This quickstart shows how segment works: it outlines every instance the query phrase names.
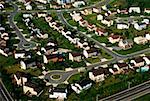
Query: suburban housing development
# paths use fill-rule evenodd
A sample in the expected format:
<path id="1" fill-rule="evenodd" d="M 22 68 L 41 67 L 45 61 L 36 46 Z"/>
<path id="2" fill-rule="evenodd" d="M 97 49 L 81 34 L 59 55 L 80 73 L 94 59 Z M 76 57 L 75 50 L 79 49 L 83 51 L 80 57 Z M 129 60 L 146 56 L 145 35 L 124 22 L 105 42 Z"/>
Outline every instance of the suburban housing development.
<path id="1" fill-rule="evenodd" d="M 150 21 L 150 0 L 1 0 L 0 3 L 0 75 L 0 97 L 1 101 L 130 101 L 149 101 L 150 97 Z"/>

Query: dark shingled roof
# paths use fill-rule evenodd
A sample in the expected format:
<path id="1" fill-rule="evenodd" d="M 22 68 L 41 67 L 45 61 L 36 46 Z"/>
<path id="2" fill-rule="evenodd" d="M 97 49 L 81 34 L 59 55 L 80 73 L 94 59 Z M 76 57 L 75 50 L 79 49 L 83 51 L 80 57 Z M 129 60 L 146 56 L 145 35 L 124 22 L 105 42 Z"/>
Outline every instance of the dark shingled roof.
<path id="1" fill-rule="evenodd" d="M 79 83 L 80 86 L 83 87 L 91 83 L 93 83 L 89 80 L 85 80 L 87 79 L 83 80 L 80 82 Z"/>
<path id="2" fill-rule="evenodd" d="M 144 61 L 143 57 L 138 57 L 140 58 L 136 58 L 135 61 L 137 63 L 143 62 Z"/>
<path id="3" fill-rule="evenodd" d="M 97 69 L 93 69 L 92 72 L 94 76 L 101 75 L 102 74 L 106 74 L 104 75 L 109 74 L 109 70 L 105 68 L 100 67 Z"/>

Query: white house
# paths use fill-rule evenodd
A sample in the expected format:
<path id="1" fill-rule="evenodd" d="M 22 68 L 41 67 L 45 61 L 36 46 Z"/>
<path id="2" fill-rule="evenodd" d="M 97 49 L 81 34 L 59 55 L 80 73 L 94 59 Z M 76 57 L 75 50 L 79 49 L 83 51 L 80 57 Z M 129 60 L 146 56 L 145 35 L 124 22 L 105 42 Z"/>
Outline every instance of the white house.
<path id="1" fill-rule="evenodd" d="M 101 28 L 96 28 L 95 33 L 96 35 L 103 36 L 101 35 L 107 36 L 108 32 L 105 32 L 107 31 Z"/>
<path id="2" fill-rule="evenodd" d="M 110 73 L 108 69 L 100 67 L 96 68 L 95 68 L 89 72 L 89 78 L 94 81 L 96 82 L 100 82 L 105 80 L 105 76 L 106 78 L 108 74 L 109 76 L 109 72 Z"/>
<path id="3" fill-rule="evenodd" d="M 145 63 L 143 57 L 140 57 L 135 59 L 130 61 L 130 63 L 133 63 L 134 65 L 134 67 L 140 67 L 145 65 Z"/>
<path id="4" fill-rule="evenodd" d="M 84 58 L 89 58 L 95 56 L 97 56 L 99 53 L 97 49 L 93 48 L 92 48 L 88 50 L 83 50 L 83 55 L 86 57 Z"/>
<path id="5" fill-rule="evenodd" d="M 62 100 L 67 99 L 67 93 L 68 93 L 67 89 L 61 88 L 53 88 L 51 89 L 50 87 L 49 92 L 49 98 L 62 99 Z"/>
<path id="6" fill-rule="evenodd" d="M 78 95 L 81 91 L 89 89 L 92 85 L 92 82 L 89 80 L 82 80 L 82 81 L 78 83 L 72 84 L 71 85 L 72 90 L 74 90 Z"/>
<path id="7" fill-rule="evenodd" d="M 121 36 L 119 35 L 110 35 L 108 38 L 109 42 L 111 43 L 115 43 L 120 41 L 121 40 Z"/>
<path id="8" fill-rule="evenodd" d="M 145 37 L 149 42 L 150 40 L 150 34 L 146 34 Z"/>
<path id="9" fill-rule="evenodd" d="M 4 7 L 4 5 L 2 4 L 0 4 L 0 9 L 3 9 Z"/>
<path id="10" fill-rule="evenodd" d="M 74 61 L 80 62 L 82 59 L 82 54 L 80 53 L 69 53 L 69 60 Z"/>
<path id="11" fill-rule="evenodd" d="M 147 25 L 146 23 L 136 23 L 135 22 L 134 27 L 136 30 L 141 30 L 146 29 Z"/>
<path id="12" fill-rule="evenodd" d="M 25 6 L 26 8 L 26 10 L 32 10 L 32 6 L 29 4 Z"/>
<path id="13" fill-rule="evenodd" d="M 132 48 L 133 44 L 133 41 L 129 39 L 125 39 L 127 40 L 120 40 L 118 44 L 118 46 L 125 50 L 128 49 Z"/>
<path id="14" fill-rule="evenodd" d="M 117 63 L 112 66 L 118 70 L 118 71 L 122 69 L 128 69 L 129 68 L 128 64 L 124 63 Z"/>
<path id="15" fill-rule="evenodd" d="M 140 7 L 130 7 L 129 9 L 129 13 L 136 12 L 137 13 L 141 13 Z"/>
<path id="16" fill-rule="evenodd" d="M 16 50 L 15 52 L 14 50 L 14 55 L 15 59 L 21 58 L 25 58 L 26 51 L 24 50 Z"/>
<path id="17" fill-rule="evenodd" d="M 148 66 L 150 63 L 150 56 L 147 56 L 143 57 L 143 58 Z"/>
<path id="18" fill-rule="evenodd" d="M 114 75 L 119 74 L 122 72 L 116 68 L 109 68 L 109 72 Z"/>
<path id="19" fill-rule="evenodd" d="M 150 13 L 150 8 L 145 8 L 144 11 L 146 13 Z"/>
<path id="20" fill-rule="evenodd" d="M 22 86 L 22 83 L 24 86 L 25 82 L 27 82 L 27 77 L 28 79 L 29 75 L 24 73 L 25 72 L 21 72 L 17 71 L 14 75 L 13 73 L 13 83 L 17 84 L 18 86 Z"/>
<path id="21" fill-rule="evenodd" d="M 85 2 L 83 1 L 77 1 L 72 4 L 72 5 L 77 8 L 78 7 L 82 6 L 80 5 L 85 5 Z"/>
<path id="22" fill-rule="evenodd" d="M 74 0 L 56 0 L 57 3 L 61 5 L 64 5 L 68 3 L 72 3 L 76 1 Z"/>
<path id="23" fill-rule="evenodd" d="M 104 23 L 103 24 L 108 26 L 109 28 L 112 24 L 113 26 L 113 20 L 105 19 L 100 21 L 102 22 L 100 23 Z"/>
<path id="24" fill-rule="evenodd" d="M 146 38 L 141 36 L 137 37 L 135 37 L 134 40 L 135 43 L 138 44 L 144 44 L 148 42 Z"/>
<path id="25" fill-rule="evenodd" d="M 150 23 L 149 19 L 143 19 L 142 23 L 146 23 L 148 25 Z"/>
<path id="26" fill-rule="evenodd" d="M 75 10 L 72 14 L 71 12 L 70 14 L 73 20 L 75 20 L 77 22 L 81 20 L 82 18 L 80 15 L 80 13 L 76 13 Z"/>
<path id="27" fill-rule="evenodd" d="M 129 24 L 123 23 L 117 23 L 117 29 L 129 29 Z"/>
<path id="28" fill-rule="evenodd" d="M 97 20 L 103 20 L 104 19 L 103 15 L 99 14 L 97 16 Z"/>

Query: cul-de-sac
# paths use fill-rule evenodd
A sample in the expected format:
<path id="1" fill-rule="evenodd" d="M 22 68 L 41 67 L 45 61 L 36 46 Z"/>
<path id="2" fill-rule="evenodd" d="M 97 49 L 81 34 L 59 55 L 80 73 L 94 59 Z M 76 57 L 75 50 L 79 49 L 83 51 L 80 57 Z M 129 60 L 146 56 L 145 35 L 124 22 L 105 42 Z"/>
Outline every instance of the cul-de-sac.
<path id="1" fill-rule="evenodd" d="M 0 101 L 150 101 L 150 0 L 0 0 Z"/>

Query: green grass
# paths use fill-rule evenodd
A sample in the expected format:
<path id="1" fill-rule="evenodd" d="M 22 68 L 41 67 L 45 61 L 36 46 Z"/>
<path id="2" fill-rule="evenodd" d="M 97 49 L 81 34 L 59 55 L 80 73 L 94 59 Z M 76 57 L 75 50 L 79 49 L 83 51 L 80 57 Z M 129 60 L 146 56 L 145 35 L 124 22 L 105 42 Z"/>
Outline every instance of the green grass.
<path id="1" fill-rule="evenodd" d="M 78 26 L 78 23 L 73 20 L 69 20 L 68 23 L 73 26 Z"/>
<path id="2" fill-rule="evenodd" d="M 146 94 L 148 95 L 145 95 L 134 100 L 132 101 L 150 101 L 150 94 Z"/>
<path id="3" fill-rule="evenodd" d="M 45 22 L 44 18 L 36 18 L 32 20 L 34 21 L 33 22 L 37 28 L 41 29 L 44 33 L 48 33 L 49 34 L 49 38 L 54 39 L 52 40 L 56 40 L 57 43 L 58 41 L 58 47 L 72 50 L 76 51 L 80 51 L 82 50 L 75 47 L 75 46 L 68 41 L 65 37 L 60 34 L 62 33 L 57 33 L 59 32 L 55 31 L 51 28 L 50 27 L 46 21 Z M 42 41 L 41 39 L 40 41 Z"/>
<path id="4" fill-rule="evenodd" d="M 134 44 L 132 48 L 127 50 L 123 50 L 117 51 L 116 52 L 120 54 L 125 55 L 133 53 L 139 51 L 149 48 L 149 44 L 144 45 L 140 45 Z"/>
<path id="5" fill-rule="evenodd" d="M 76 82 L 74 81 L 79 81 L 81 76 L 81 74 L 76 74 L 72 76 L 68 79 L 68 81 L 70 84 Z"/>
<path id="6" fill-rule="evenodd" d="M 91 63 L 95 63 L 100 62 L 100 58 L 101 59 L 99 55 L 98 57 L 88 58 L 85 60 Z"/>
<path id="7" fill-rule="evenodd" d="M 107 43 L 105 44 L 109 43 L 107 37 L 103 36 L 99 36 L 95 35 L 91 37 L 93 38 L 101 43 Z"/>

